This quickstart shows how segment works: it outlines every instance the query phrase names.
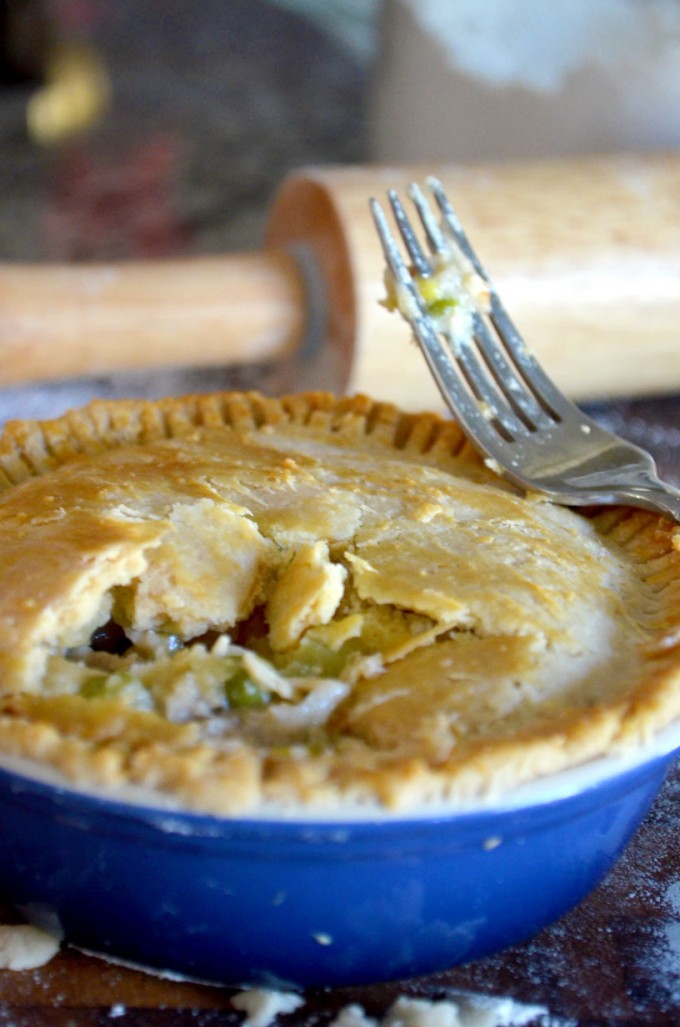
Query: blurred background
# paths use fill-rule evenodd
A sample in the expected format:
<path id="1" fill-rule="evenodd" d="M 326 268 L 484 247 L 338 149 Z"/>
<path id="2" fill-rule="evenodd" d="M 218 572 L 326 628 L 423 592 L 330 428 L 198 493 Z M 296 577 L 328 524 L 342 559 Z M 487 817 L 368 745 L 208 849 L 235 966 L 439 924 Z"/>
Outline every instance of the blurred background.
<path id="1" fill-rule="evenodd" d="M 367 158 L 367 98 L 377 41 L 379 4 L 366 0 L 344 3 L 257 0 L 0 0 L 2 50 L 0 109 L 0 245 L 4 259 L 80 259 L 130 256 L 153 257 L 171 252 L 217 252 L 260 245 L 264 208 L 286 171 L 306 163 L 357 162 Z"/>
<path id="2" fill-rule="evenodd" d="M 287 172 L 304 164 L 359 163 L 367 158 L 368 98 L 378 30 L 379 4 L 366 0 L 338 3 L 229 0 L 0 0 L 0 262 L 22 262 L 151 259 L 258 249 L 261 245 L 268 204 Z M 0 422 L 16 416 L 50 416 L 93 395 L 159 394 L 208 388 L 260 386 L 259 368 L 126 375 L 0 390 Z"/>
<path id="3" fill-rule="evenodd" d="M 303 165 L 495 160 L 553 155 L 680 147 L 680 2 L 674 0 L 562 0 L 549 5 L 527 0 L 266 0 L 0 0 L 0 262 L 147 259 L 256 249 L 261 246 L 268 205 L 286 173 Z M 258 385 L 258 369 L 170 372 L 0 389 L 0 418 L 52 415 L 93 395 L 158 394 L 181 390 Z M 597 415 L 660 453 L 666 466 L 680 441 L 675 397 L 597 407 Z"/>

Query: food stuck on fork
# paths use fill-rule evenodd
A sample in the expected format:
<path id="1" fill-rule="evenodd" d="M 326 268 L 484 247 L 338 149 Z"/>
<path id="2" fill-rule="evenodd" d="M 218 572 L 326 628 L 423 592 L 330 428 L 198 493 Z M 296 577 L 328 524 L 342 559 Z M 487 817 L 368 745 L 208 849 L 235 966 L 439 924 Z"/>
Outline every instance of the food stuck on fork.
<path id="1" fill-rule="evenodd" d="M 395 194 L 391 194 L 394 215 L 403 238 L 407 240 L 409 255 L 413 262 L 406 275 L 390 251 L 390 260 L 385 273 L 385 283 L 387 291 L 386 307 L 391 310 L 398 310 L 407 321 L 422 316 L 423 309 L 432 324 L 440 334 L 444 335 L 455 350 L 464 342 L 470 342 L 473 336 L 475 315 L 489 312 L 490 293 L 488 284 L 452 237 L 445 239 L 430 210 L 419 187 L 414 182 L 409 192 L 427 229 L 427 234 L 434 251 L 429 259 L 425 257 L 410 226 L 403 207 L 396 199 Z M 378 205 L 373 201 L 373 211 L 384 242 L 389 229 Z"/>
<path id="2" fill-rule="evenodd" d="M 410 325 L 444 399 L 471 440 L 485 453 L 490 466 L 524 489 L 541 492 L 566 505 L 630 503 L 680 520 L 680 492 L 658 479 L 651 455 L 604 429 L 575 406 L 549 378 L 519 334 L 470 243 L 440 183 L 432 177 L 427 182 L 443 218 L 440 227 L 421 189 L 414 182 L 409 191 L 423 227 L 429 254 L 422 247 L 396 192 L 391 189 L 389 198 L 399 232 L 411 262 L 407 266 L 378 201 L 371 199 L 371 208 L 387 262 L 388 306 L 398 309 Z"/>

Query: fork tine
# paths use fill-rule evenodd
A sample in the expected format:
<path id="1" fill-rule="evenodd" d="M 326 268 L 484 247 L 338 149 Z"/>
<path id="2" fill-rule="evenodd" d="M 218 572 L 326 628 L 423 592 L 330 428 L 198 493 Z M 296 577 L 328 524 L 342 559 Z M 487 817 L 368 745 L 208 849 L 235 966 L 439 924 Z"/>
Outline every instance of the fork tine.
<path id="1" fill-rule="evenodd" d="M 398 246 L 393 236 L 383 209 L 375 199 L 370 199 L 371 210 L 381 243 L 387 264 L 396 280 L 407 289 L 417 301 L 418 297 L 413 283 L 410 271 L 404 261 Z"/>
<path id="2" fill-rule="evenodd" d="M 556 416 L 552 407 L 548 408 L 540 396 L 536 396 L 536 391 L 528 381 L 522 369 L 517 367 L 518 360 L 514 359 L 509 347 L 503 342 L 510 359 L 507 359 L 503 350 L 491 336 L 489 329 L 480 314 L 475 317 L 474 335 L 479 349 L 500 390 L 510 405 L 518 414 L 528 429 L 532 431 L 543 425 L 554 422 Z M 500 338 L 504 340 L 503 334 L 499 331 Z"/>
<path id="3" fill-rule="evenodd" d="M 520 419 L 519 423 L 505 416 L 500 418 L 506 429 L 516 435 L 520 426 L 533 430 L 548 419 L 543 408 L 525 387 L 523 382 L 496 343 L 491 339 L 488 328 L 481 315 L 476 315 L 474 327 L 474 335 L 480 352 L 507 404 L 499 405 L 499 409 L 510 411 Z M 451 248 L 433 214 L 432 208 L 417 183 L 409 185 L 409 195 L 415 205 L 432 251 L 448 258 L 451 254 Z M 463 243 L 460 248 L 493 293 L 493 288 L 472 248 L 439 183 L 433 179 L 428 179 L 428 187 L 436 191 L 436 198 L 441 210 L 443 205 L 456 227 L 455 241 Z M 477 363 L 467 352 L 461 351 L 458 358 L 465 368 L 474 390 L 484 402 L 491 403 L 491 397 L 483 386 L 486 376 Z M 496 390 L 493 394 L 495 404 L 501 404 Z"/>
<path id="4" fill-rule="evenodd" d="M 422 317 L 411 322 L 413 330 L 434 378 L 457 420 L 474 437 L 483 438 L 488 435 L 490 427 L 494 424 L 501 424 L 502 432 L 495 431 L 496 439 L 495 448 L 501 450 L 514 438 L 515 432 L 506 427 L 505 419 L 497 416 L 497 406 L 494 400 L 489 400 L 489 408 L 494 412 L 492 417 L 481 407 L 478 398 L 469 386 L 468 376 L 460 374 L 451 359 L 450 353 L 440 337 L 432 328 L 428 318 Z"/>
<path id="5" fill-rule="evenodd" d="M 417 237 L 414 232 L 408 217 L 395 190 L 389 190 L 388 195 L 395 220 L 414 268 L 419 275 L 426 277 L 432 273 L 432 269 L 426 255 L 421 247 Z"/>
<path id="6" fill-rule="evenodd" d="M 434 197 L 447 225 L 460 249 L 471 262 L 475 270 L 488 286 L 492 289 L 492 285 L 485 270 L 471 244 L 454 209 L 440 181 L 431 175 L 426 181 L 427 186 Z"/>
<path id="7" fill-rule="evenodd" d="M 409 196 L 415 205 L 427 237 L 431 250 L 435 253 L 445 256 L 450 255 L 450 248 L 432 212 L 431 207 L 419 186 L 414 181 L 409 188 Z"/>
<path id="8" fill-rule="evenodd" d="M 403 312 L 424 349 L 432 348 L 435 340 L 437 347 L 437 381 L 441 378 L 445 361 L 451 362 L 451 357 L 447 356 L 435 334 L 430 328 L 423 301 L 413 280 L 411 270 L 405 263 L 382 208 L 376 199 L 370 199 L 370 205 L 387 264 L 400 287 L 406 290 L 411 300 L 408 311 Z M 522 421 L 517 419 L 515 412 L 492 387 L 488 376 L 483 372 L 475 355 L 471 352 L 461 355 L 461 363 L 467 387 L 459 384 L 459 405 L 464 393 L 466 406 L 472 403 L 472 396 L 495 413 L 490 420 L 498 424 L 505 438 L 512 438 L 524 430 L 525 426 Z M 402 207 L 402 225 L 407 224 L 407 217 Z M 408 235 L 414 235 L 413 230 L 408 222 Z M 448 253 L 448 246 L 442 237 L 442 244 Z M 449 374 L 448 389 L 453 387 Z M 426 204 L 424 196 L 421 203 Z"/>
<path id="9" fill-rule="evenodd" d="M 456 358 L 460 369 L 473 395 L 480 405 L 489 424 L 495 425 L 506 440 L 516 439 L 527 432 L 528 420 L 521 416 L 521 404 L 508 402 L 508 392 L 499 389 L 497 382 L 482 368 L 479 360 L 471 347 L 462 347 Z"/>
<path id="10" fill-rule="evenodd" d="M 480 353 L 477 357 L 472 346 L 462 347 L 455 357 L 451 353 L 449 360 L 457 358 L 469 395 L 486 410 L 487 424 L 493 424 L 506 440 L 515 439 L 545 423 L 548 418 L 543 408 L 526 386 L 523 378 L 505 357 L 496 342 L 491 339 L 488 328 L 480 314 L 475 317 L 474 337 Z M 404 296 L 404 289 L 409 297 L 408 318 L 416 336 L 423 343 L 423 320 L 427 320 L 425 304 L 414 281 L 412 270 L 420 277 L 428 277 L 434 271 L 421 247 L 407 214 L 395 191 L 391 190 L 388 195 L 395 221 L 414 268 L 407 266 L 380 204 L 372 198 L 370 204 L 387 263 Z M 427 199 L 414 182 L 408 192 L 415 205 L 431 249 L 445 257 L 451 256 L 451 247 L 436 221 Z M 456 218 L 442 190 L 443 203 L 449 207 L 447 213 Z M 468 260 L 471 247 L 467 243 L 464 253 Z M 487 277 L 482 276 L 492 290 Z M 488 369 L 483 370 L 480 359 Z M 444 359 L 443 349 L 439 361 Z"/>
<path id="11" fill-rule="evenodd" d="M 440 182 L 432 176 L 427 179 L 427 184 L 456 243 L 471 262 L 474 268 L 489 288 L 491 308 L 490 318 L 504 344 L 506 351 L 516 367 L 524 382 L 531 390 L 545 412 L 553 419 L 560 419 L 565 413 L 573 411 L 574 406 L 554 384 L 527 348 L 521 335 L 514 324 L 469 240 L 465 231 Z"/>
<path id="12" fill-rule="evenodd" d="M 573 405 L 554 384 L 532 354 L 527 350 L 523 339 L 497 295 L 492 293 L 492 320 L 505 346 L 525 381 L 544 409 L 554 419 L 560 419 L 569 410 L 573 409 Z"/>

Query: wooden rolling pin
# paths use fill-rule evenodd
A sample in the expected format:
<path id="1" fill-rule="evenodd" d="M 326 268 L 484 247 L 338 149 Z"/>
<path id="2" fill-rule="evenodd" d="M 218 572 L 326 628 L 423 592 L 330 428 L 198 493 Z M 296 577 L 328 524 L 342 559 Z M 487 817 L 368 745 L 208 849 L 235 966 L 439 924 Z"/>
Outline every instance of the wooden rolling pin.
<path id="1" fill-rule="evenodd" d="M 680 389 L 680 153 L 583 158 L 535 163 L 416 168 L 336 167 L 302 169 L 285 179 L 271 207 L 265 245 L 261 252 L 158 262 L 76 265 L 0 265 L 0 385 L 158 367 L 229 365 L 277 362 L 283 388 L 327 387 L 336 391 L 365 391 L 413 410 L 442 403 L 405 323 L 382 307 L 384 264 L 367 201 L 433 172 L 441 178 L 473 242 L 528 343 L 560 385 L 579 400 L 665 393 Z"/>

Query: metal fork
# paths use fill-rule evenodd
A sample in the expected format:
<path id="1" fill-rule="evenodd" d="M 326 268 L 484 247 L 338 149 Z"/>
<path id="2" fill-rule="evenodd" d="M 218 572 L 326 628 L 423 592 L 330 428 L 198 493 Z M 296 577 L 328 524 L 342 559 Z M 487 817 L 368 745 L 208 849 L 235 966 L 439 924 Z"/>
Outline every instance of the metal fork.
<path id="1" fill-rule="evenodd" d="M 391 209 L 410 263 L 406 263 L 380 203 L 371 198 L 371 208 L 402 315 L 408 321 L 445 400 L 463 430 L 486 457 L 486 463 L 523 490 L 544 493 L 557 503 L 571 506 L 625 504 L 652 510 L 680 521 L 680 492 L 659 479 L 651 455 L 606 430 L 587 416 L 557 388 L 524 343 L 472 247 L 439 181 L 430 177 L 426 183 L 439 211 L 438 217 L 419 186 L 413 182 L 408 190 L 424 231 L 427 249 L 423 248 L 395 190 L 387 192 Z M 488 289 L 489 305 L 486 311 L 475 304 L 469 333 L 452 339 L 431 314 L 421 292 L 423 283 L 445 262 L 459 260 L 461 253 Z"/>

